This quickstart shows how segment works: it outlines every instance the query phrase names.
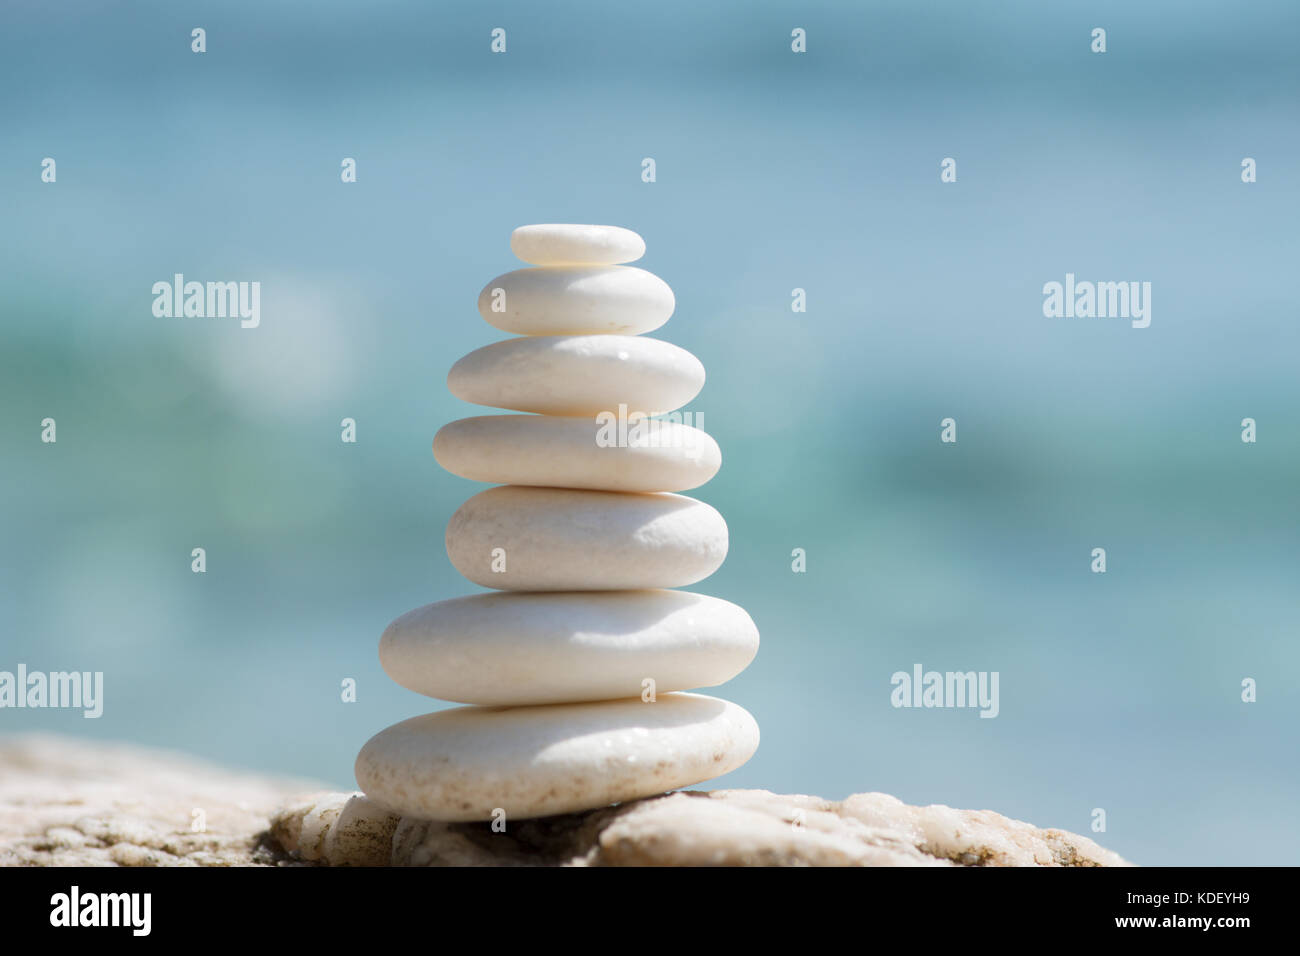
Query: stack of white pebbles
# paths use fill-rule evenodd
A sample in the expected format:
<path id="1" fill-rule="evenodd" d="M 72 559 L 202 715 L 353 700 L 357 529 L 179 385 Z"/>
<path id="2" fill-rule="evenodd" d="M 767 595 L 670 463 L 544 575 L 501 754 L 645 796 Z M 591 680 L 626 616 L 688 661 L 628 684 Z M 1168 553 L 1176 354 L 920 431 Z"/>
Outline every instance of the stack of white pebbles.
<path id="1" fill-rule="evenodd" d="M 535 265 L 494 278 L 479 296 L 479 311 L 491 325 L 517 336 L 476 350 L 455 363 L 447 379 L 451 392 L 468 402 L 529 413 L 465 418 L 441 428 L 432 445 L 437 462 L 457 476 L 500 484 L 465 501 L 447 525 L 446 548 L 453 565 L 471 582 L 500 591 L 433 603 L 397 618 L 380 638 L 380 662 L 393 681 L 426 696 L 472 705 L 412 718 L 385 729 L 365 744 L 356 761 L 356 780 L 369 797 L 401 814 L 447 821 L 534 817 L 594 808 L 698 783 L 741 766 L 758 748 L 758 725 L 744 709 L 720 699 L 680 691 L 724 683 L 744 669 L 757 652 L 759 634 L 745 610 L 718 598 L 672 589 L 700 582 L 720 566 L 728 548 L 727 526 L 712 506 L 676 493 L 705 483 L 721 466 L 719 447 L 704 431 L 679 422 L 642 418 L 678 410 L 702 389 L 705 369 L 691 353 L 666 342 L 640 336 L 665 324 L 676 306 L 671 288 L 650 272 L 624 265 L 645 253 L 642 237 L 624 228 L 588 225 L 532 225 L 514 230 L 510 245 L 519 259 Z"/>

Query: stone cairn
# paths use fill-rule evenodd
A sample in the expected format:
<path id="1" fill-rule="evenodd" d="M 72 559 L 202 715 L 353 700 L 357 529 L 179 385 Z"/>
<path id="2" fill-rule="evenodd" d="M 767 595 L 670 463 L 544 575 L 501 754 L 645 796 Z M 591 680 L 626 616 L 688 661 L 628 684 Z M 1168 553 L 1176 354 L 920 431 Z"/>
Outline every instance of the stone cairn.
<path id="1" fill-rule="evenodd" d="M 451 392 L 467 402 L 525 413 L 471 417 L 443 426 L 432 443 L 437 462 L 455 475 L 499 485 L 471 497 L 451 516 L 445 546 L 455 568 L 474 584 L 497 590 L 419 607 L 391 623 L 380 640 L 380 662 L 391 680 L 420 694 L 470 705 L 414 717 L 383 730 L 365 744 L 356 760 L 356 780 L 369 797 L 401 814 L 447 822 L 537 817 L 595 808 L 695 784 L 732 770 L 749 760 L 759 744 L 758 727 L 749 712 L 724 700 L 682 691 L 724 683 L 746 668 L 758 650 L 758 631 L 744 609 L 718 598 L 673 589 L 697 583 L 721 566 L 729 544 L 726 523 L 712 506 L 676 493 L 708 482 L 722 464 L 718 446 L 707 434 L 669 414 L 694 399 L 704 384 L 704 367 L 690 352 L 642 335 L 665 324 L 676 306 L 672 290 L 654 274 L 628 265 L 646 250 L 642 237 L 624 228 L 588 225 L 530 225 L 514 230 L 510 247 L 528 267 L 492 279 L 479 295 L 479 311 L 490 325 L 517 336 L 480 348 L 456 362 L 447 379 Z"/>

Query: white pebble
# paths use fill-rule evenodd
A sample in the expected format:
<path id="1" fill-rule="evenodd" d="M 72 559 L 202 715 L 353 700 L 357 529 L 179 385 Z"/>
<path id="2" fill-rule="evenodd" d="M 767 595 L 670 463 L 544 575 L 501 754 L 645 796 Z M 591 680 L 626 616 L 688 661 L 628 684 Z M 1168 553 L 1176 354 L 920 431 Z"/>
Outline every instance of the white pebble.
<path id="1" fill-rule="evenodd" d="M 645 243 L 641 236 L 626 228 L 602 225 L 556 224 L 538 224 L 518 227 L 511 235 L 511 248 L 518 258 L 528 263 L 540 265 L 581 264 L 616 264 L 630 262 L 640 258 L 645 253 Z"/>
<path id="2" fill-rule="evenodd" d="M 453 514 L 446 531 L 446 549 L 453 566 L 470 581 L 488 588 L 533 591 L 669 588 L 692 585 L 713 573 L 725 560 L 728 539 L 726 523 L 716 510 L 699 500 L 676 494 L 640 494 L 506 485 L 486 490 L 470 498 Z"/>
<path id="3" fill-rule="evenodd" d="M 750 616 L 739 606 L 718 598 L 671 589 L 630 591 L 478 594 L 429 604 L 401 616 L 387 627 L 380 641 L 379 659 L 388 676 L 403 687 L 430 697 L 470 704 L 511 706 L 640 697 L 650 688 L 657 694 L 721 684 L 741 672 L 758 652 L 759 634 Z"/>
<path id="4" fill-rule="evenodd" d="M 573 336 L 527 336 L 503 340 L 473 351 L 453 364 L 446 383 L 456 397 L 475 404 L 549 415 L 592 415 L 625 404 L 629 410 L 652 414 L 680 409 L 698 395 L 705 381 L 705 370 L 699 359 L 687 350 L 661 340 L 637 336 L 603 335 Z"/>
<path id="5" fill-rule="evenodd" d="M 649 420 L 629 427 L 647 431 L 638 443 L 631 429 L 627 444 L 601 446 L 598 436 L 616 431 L 617 423 L 599 424 L 595 418 L 524 415 L 488 415 L 457 420 L 441 428 L 433 440 L 433 455 L 444 469 L 467 479 L 489 483 L 634 492 L 684 491 L 704 484 L 718 472 L 722 458 L 717 444 L 705 431 L 671 421 Z"/>
<path id="6" fill-rule="evenodd" d="M 478 299 L 479 312 L 488 323 L 504 331 L 524 335 L 641 334 L 661 327 L 672 314 L 676 304 L 672 291 L 662 279 L 644 270 L 627 266 L 555 266 L 520 269 L 496 277 L 483 288 Z"/>
<path id="7" fill-rule="evenodd" d="M 507 830 L 512 820 L 592 809 L 700 783 L 741 766 L 757 748 L 760 732 L 751 714 L 735 704 L 700 694 L 665 694 L 648 704 L 639 699 L 512 708 L 461 707 L 409 719 L 383 730 L 364 745 L 354 766 L 357 782 L 368 797 L 397 813 L 443 821 L 488 820 L 503 813 Z"/>

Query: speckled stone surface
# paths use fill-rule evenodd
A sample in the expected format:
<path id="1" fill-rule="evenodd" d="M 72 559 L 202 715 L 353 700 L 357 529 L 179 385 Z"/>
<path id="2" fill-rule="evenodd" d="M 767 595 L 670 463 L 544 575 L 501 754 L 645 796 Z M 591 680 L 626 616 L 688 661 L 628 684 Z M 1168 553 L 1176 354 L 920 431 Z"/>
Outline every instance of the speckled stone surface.
<path id="1" fill-rule="evenodd" d="M 750 714 L 734 703 L 701 694 L 669 693 L 645 703 L 640 698 L 518 707 L 460 707 L 418 716 L 384 729 L 366 743 L 356 759 L 356 783 L 376 802 L 402 814 L 446 821 L 481 821 L 503 814 L 511 819 L 546 816 L 605 806 L 700 783 L 729 772 L 747 761 L 759 745 L 759 728 Z"/>
<path id="2" fill-rule="evenodd" d="M 595 811 L 506 823 L 503 831 L 487 823 L 441 823 L 384 815 L 372 805 L 354 810 L 354 815 L 378 814 L 385 833 L 392 832 L 389 863 L 401 866 L 959 866 L 1129 866 L 1125 860 L 1087 838 L 1061 830 L 1037 828 L 990 811 L 957 810 L 944 806 L 912 807 L 884 793 L 863 793 L 838 802 L 805 795 L 781 795 L 759 790 L 726 790 L 706 792 L 678 792 Z M 288 808 L 277 817 L 272 832 L 285 850 L 328 865 L 374 864 L 383 854 L 370 836 L 382 826 L 372 821 L 364 831 L 355 827 L 332 840 L 313 829 L 310 845 L 303 851 L 294 835 L 301 819 L 324 819 L 366 798 L 336 794 Z"/>
<path id="3" fill-rule="evenodd" d="M 494 831 L 491 823 L 437 823 L 395 815 L 360 794 L 320 792 L 317 785 L 225 770 L 174 753 L 47 735 L 0 736 L 0 865 L 199 866 L 264 865 L 498 865 L 1125 866 L 1126 861 L 1087 838 L 1061 830 L 1038 828 L 992 812 L 909 806 L 883 793 L 858 794 L 840 802 L 757 790 L 679 792 L 594 811 L 505 823 L 504 833 Z M 205 810 L 206 831 L 193 831 L 193 809 Z"/>
<path id="4" fill-rule="evenodd" d="M 0 865 L 91 866 L 225 866 L 279 864 L 288 859 L 277 845 L 261 839 L 270 814 L 293 798 L 323 787 L 318 783 L 280 779 L 219 768 L 181 754 L 128 745 L 41 734 L 0 737 Z"/>

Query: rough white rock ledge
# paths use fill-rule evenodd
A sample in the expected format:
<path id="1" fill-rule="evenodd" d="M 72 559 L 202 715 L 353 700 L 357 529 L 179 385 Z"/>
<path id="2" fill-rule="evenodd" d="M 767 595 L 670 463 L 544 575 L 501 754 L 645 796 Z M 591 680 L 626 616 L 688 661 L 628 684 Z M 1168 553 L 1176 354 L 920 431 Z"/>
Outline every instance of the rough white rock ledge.
<path id="1" fill-rule="evenodd" d="M 272 813 L 315 784 L 227 770 L 179 754 L 122 744 L 43 734 L 0 737 L 0 866 L 228 866 L 274 864 L 288 858 L 275 844 L 260 838 Z"/>
<path id="2" fill-rule="evenodd" d="M 360 794 L 323 794 L 276 814 L 270 834 L 280 847 L 297 858 L 329 865 L 468 866 L 519 865 L 674 866 L 1128 866 L 1122 858 L 1089 839 L 1061 830 L 1043 830 L 990 811 L 959 811 L 944 806 L 912 807 L 885 793 L 863 793 L 838 802 L 802 795 L 781 795 L 761 790 L 725 790 L 706 792 L 678 792 L 595 811 L 507 823 L 505 833 L 494 832 L 489 823 L 440 823 L 390 815 Z"/>
<path id="3" fill-rule="evenodd" d="M 884 793 L 857 794 L 841 802 L 755 790 L 679 792 L 594 811 L 533 820 L 507 820 L 504 834 L 485 823 L 444 824 L 395 816 L 358 794 L 321 792 L 303 796 L 309 784 L 223 770 L 172 753 L 45 735 L 0 738 L 0 865 L 506 865 L 1121 866 L 1130 864 L 1091 840 L 1062 830 L 1040 829 L 993 812 L 910 806 Z M 204 829 L 194 830 L 194 809 L 202 809 Z"/>

